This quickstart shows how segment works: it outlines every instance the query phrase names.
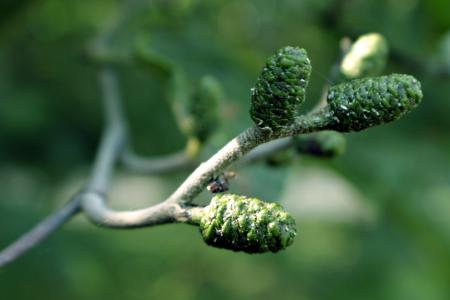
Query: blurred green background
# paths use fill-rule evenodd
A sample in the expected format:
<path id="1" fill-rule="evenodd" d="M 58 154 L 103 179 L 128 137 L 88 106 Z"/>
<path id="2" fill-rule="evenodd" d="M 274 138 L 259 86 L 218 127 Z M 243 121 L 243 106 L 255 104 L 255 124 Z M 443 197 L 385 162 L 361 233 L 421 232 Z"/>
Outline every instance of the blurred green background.
<path id="1" fill-rule="evenodd" d="M 146 1 L 137 15 L 119 29 L 114 40 L 114 50 L 125 53 L 135 46 L 137 40 L 142 41 L 156 53 L 179 66 L 195 81 L 206 73 L 216 76 L 224 86 L 227 101 L 221 104 L 222 126 L 211 142 L 214 150 L 252 123 L 248 115 L 250 90 L 266 57 L 282 46 L 297 45 L 307 49 L 314 67 L 308 95 L 308 106 L 312 107 L 318 99 L 330 68 L 339 53 L 339 39 L 374 31 L 382 33 L 390 43 L 392 53 L 385 73 L 399 72 L 412 74 L 422 82 L 424 99 L 419 108 L 398 122 L 347 136 L 348 148 L 343 157 L 330 161 L 303 157 L 292 166 L 278 169 L 258 164 L 240 172 L 231 191 L 282 203 L 296 217 L 299 233 L 293 246 L 277 254 L 250 255 L 211 248 L 204 245 L 196 228 L 185 225 L 169 225 L 131 231 L 116 231 L 94 227 L 82 216 L 78 216 L 45 242 L 14 263 L 0 270 L 0 299 L 7 299 L 303 299 L 332 299 L 437 300 L 450 299 L 450 53 L 450 2 L 443 0 L 281 0 L 277 1 L 211 0 Z M 5 246 L 59 206 L 86 181 L 102 129 L 101 101 L 96 79 L 97 66 L 86 59 L 85 47 L 122 8 L 121 1 L 103 0 L 80 1 L 66 0 L 2 0 L 0 7 L 0 248 Z M 161 74 L 133 66 L 120 66 L 119 71 L 135 148 L 142 154 L 155 155 L 170 153 L 183 147 L 185 140 L 177 128 L 165 98 Z M 113 205 L 122 208 L 141 207 L 164 199 L 188 173 L 160 176 L 137 176 L 121 171 L 116 174 L 111 194 Z"/>

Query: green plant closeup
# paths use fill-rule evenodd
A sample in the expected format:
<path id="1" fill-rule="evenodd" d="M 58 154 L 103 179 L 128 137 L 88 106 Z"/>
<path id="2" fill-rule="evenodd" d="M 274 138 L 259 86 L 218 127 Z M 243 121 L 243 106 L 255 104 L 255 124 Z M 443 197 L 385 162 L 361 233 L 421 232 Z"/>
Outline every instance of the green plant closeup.
<path id="1" fill-rule="evenodd" d="M 448 137 L 450 106 L 450 26 L 447 1 L 235 0 L 103 0 L 81 1 L 59 0 L 8 0 L 0 4 L 0 262 L 0 299 L 82 300 L 87 299 L 151 299 L 186 300 L 197 299 L 438 300 L 449 299 L 450 215 L 450 141 Z"/>

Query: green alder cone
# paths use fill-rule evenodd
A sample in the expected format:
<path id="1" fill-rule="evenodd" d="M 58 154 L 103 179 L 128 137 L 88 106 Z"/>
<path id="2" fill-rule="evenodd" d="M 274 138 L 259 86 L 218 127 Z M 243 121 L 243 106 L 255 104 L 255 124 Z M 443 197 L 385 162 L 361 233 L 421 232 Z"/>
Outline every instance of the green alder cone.
<path id="1" fill-rule="evenodd" d="M 187 81 L 183 73 L 179 72 L 175 72 L 172 77 L 171 82 L 170 101 L 178 124 L 182 132 L 188 137 L 196 140 L 201 144 L 207 141 L 210 136 L 215 132 L 219 125 L 219 103 L 223 98 L 223 94 L 221 86 L 215 78 L 211 76 L 203 76 L 200 80 L 191 94 L 187 87 Z"/>
<path id="2" fill-rule="evenodd" d="M 250 198 L 243 196 L 228 194 L 218 194 L 212 199 L 210 204 L 203 209 L 199 221 L 200 231 L 205 242 L 211 246 L 250 253 L 276 252 L 285 248 L 292 244 L 296 235 L 296 228 L 295 221 L 279 204 L 273 203 L 267 203 L 255 198 Z"/>
<path id="3" fill-rule="evenodd" d="M 311 66 L 310 61 L 305 50 L 297 47 L 292 47 L 288 46 L 281 49 L 268 59 L 260 75 L 257 80 L 255 87 L 252 89 L 250 114 L 253 121 L 261 128 L 268 128 L 274 131 L 278 131 L 290 125 L 294 122 L 298 109 L 305 100 L 305 90 L 308 84 L 311 71 Z"/>
<path id="4" fill-rule="evenodd" d="M 218 109 L 219 107 L 219 103 L 223 97 L 222 88 L 216 79 L 211 76 L 203 76 L 201 79 L 193 95 L 189 99 L 187 107 L 187 120 L 185 130 L 187 135 L 197 138 L 202 143 L 206 141 L 214 132 L 218 128 L 220 118 Z"/>
<path id="5" fill-rule="evenodd" d="M 304 136 L 300 136 L 296 137 L 295 146 L 296 151 L 301 154 L 306 154 L 326 158 L 333 158 L 342 155 L 345 151 L 346 145 L 346 141 L 345 137 L 341 133 L 333 131 L 323 131 Z"/>
<path id="6" fill-rule="evenodd" d="M 168 99 L 174 113 L 176 121 L 181 131 L 189 138 L 196 141 L 201 144 L 205 142 L 213 133 L 218 128 L 220 118 L 218 110 L 219 108 L 219 103 L 223 98 L 223 92 L 220 84 L 213 76 L 204 76 L 198 81 L 193 89 L 189 88 L 189 81 L 185 73 L 170 62 L 153 52 L 142 39 L 136 43 L 135 54 L 136 61 L 146 67 L 159 72 L 168 82 Z"/>
<path id="7" fill-rule="evenodd" d="M 410 75 L 396 74 L 372 78 L 357 79 L 349 82 L 330 87 L 327 98 L 328 104 L 324 111 L 328 122 L 326 129 L 329 129 L 342 132 L 361 131 L 367 128 L 394 121 L 398 119 L 416 107 L 421 101 L 423 96 L 421 88 L 420 82 Z"/>
<path id="8" fill-rule="evenodd" d="M 353 79 L 380 75 L 386 64 L 388 53 L 388 44 L 384 37 L 377 33 L 372 33 L 360 36 L 351 47 L 348 53 L 344 57 L 340 66 L 341 75 L 348 79 Z"/>

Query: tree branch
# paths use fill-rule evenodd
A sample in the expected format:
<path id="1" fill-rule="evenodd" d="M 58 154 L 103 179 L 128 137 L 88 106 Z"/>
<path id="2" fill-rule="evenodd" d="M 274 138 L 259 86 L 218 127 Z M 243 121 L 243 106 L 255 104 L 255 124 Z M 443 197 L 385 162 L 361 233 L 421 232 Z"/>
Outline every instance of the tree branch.
<path id="1" fill-rule="evenodd" d="M 125 229 L 145 227 L 176 222 L 186 222 L 188 218 L 187 215 L 187 209 L 175 203 L 164 202 L 142 209 L 122 211 L 113 210 L 106 205 L 106 198 L 104 194 L 93 192 L 95 191 L 87 191 L 82 198 L 82 203 L 83 211 L 90 220 L 99 226 L 118 229 Z"/>
<path id="2" fill-rule="evenodd" d="M 121 99 L 117 75 L 112 68 L 104 68 L 100 74 L 100 83 L 106 110 L 109 114 L 109 127 L 101 144 L 93 171 L 93 175 L 90 183 L 84 192 L 81 197 L 81 205 L 84 213 L 90 220 L 100 226 L 114 228 L 133 228 L 154 225 L 182 220 L 185 212 L 179 205 L 169 204 L 164 202 L 148 208 L 131 211 L 116 211 L 108 207 L 106 203 L 107 186 L 113 169 L 121 153 L 125 139 L 125 126 L 123 121 L 122 110 L 120 105 Z"/>
<path id="3" fill-rule="evenodd" d="M 78 194 L 70 199 L 65 206 L 55 213 L 49 216 L 43 220 L 32 229 L 0 252 L 0 268 L 5 266 L 15 260 L 40 243 L 53 233 L 73 216 L 80 211 L 80 198 Z"/>
<path id="4" fill-rule="evenodd" d="M 205 162 L 200 164 L 172 195 L 162 203 L 143 209 L 128 211 L 115 211 L 106 205 L 106 195 L 111 175 L 119 157 L 123 152 L 127 134 L 127 128 L 121 105 L 121 97 L 118 82 L 117 74 L 112 67 L 103 67 L 99 73 L 99 78 L 106 115 L 106 126 L 90 177 L 85 189 L 73 197 L 69 203 L 59 211 L 49 217 L 0 253 L 0 267 L 12 261 L 43 240 L 65 223 L 68 219 L 80 211 L 80 206 L 89 219 L 100 226 L 115 228 L 132 228 L 155 225 L 173 222 L 182 222 L 189 223 L 189 212 L 196 207 L 189 205 L 197 195 L 201 193 L 210 181 L 220 174 L 230 165 L 258 146 L 276 139 L 306 133 L 326 127 L 322 120 L 313 113 L 297 118 L 296 123 L 280 132 L 275 133 L 269 130 L 262 129 L 255 125 L 241 133 Z M 148 160 L 129 153 L 124 158 L 125 163 L 136 168 L 142 168 L 152 172 L 164 172 L 192 163 L 186 156 L 178 154 L 162 160 Z M 283 149 L 289 146 L 289 139 L 267 145 L 266 150 L 260 150 L 248 158 L 249 161 L 259 158 L 277 149 Z M 113 31 L 107 30 L 103 36 L 98 39 L 98 47 L 108 46 Z M 119 23 L 123 22 L 123 18 L 119 18 Z"/>
<path id="5" fill-rule="evenodd" d="M 294 146 L 295 142 L 293 137 L 287 137 L 268 142 L 259 146 L 254 149 L 240 159 L 236 164 L 237 168 L 258 162 L 273 155 L 277 153 L 288 149 Z"/>
<path id="6" fill-rule="evenodd" d="M 104 194 L 107 188 L 110 174 L 125 141 L 126 130 L 120 100 L 114 88 L 117 84 L 116 74 L 112 69 L 105 67 L 100 71 L 99 78 L 102 89 L 105 108 L 106 126 L 91 175 L 90 179 L 86 186 L 86 190 L 83 190 L 72 197 L 64 207 L 46 218 L 30 230 L 0 252 L 0 268 L 5 266 L 15 260 L 40 243 L 59 228 L 73 216 L 80 212 L 82 199 L 86 195 L 87 191 Z M 124 8 L 119 16 L 96 40 L 98 46 L 102 47 L 108 45 L 115 31 L 130 17 L 139 10 L 135 8 L 142 2 L 135 0 L 129 0 L 124 4 Z"/>
<path id="7" fill-rule="evenodd" d="M 260 129 L 256 126 L 252 126 L 233 139 L 207 161 L 200 164 L 197 168 L 166 201 L 173 203 L 190 203 L 200 192 L 204 190 L 208 183 L 232 163 L 257 146 L 271 140 L 270 134 L 267 132 Z"/>
<path id="8" fill-rule="evenodd" d="M 323 129 L 327 126 L 319 115 L 324 112 L 319 112 L 301 116 L 297 118 L 295 123 L 290 127 L 282 131 L 276 133 L 261 129 L 255 125 L 247 129 L 232 140 L 208 160 L 200 165 L 166 201 L 173 203 L 190 203 L 199 194 L 204 190 L 209 182 L 223 171 L 230 165 L 258 146 L 273 140 L 288 137 Z"/>
<path id="9" fill-rule="evenodd" d="M 82 207 L 84 212 L 89 219 L 95 223 L 101 226 L 113 228 L 135 228 L 173 222 L 183 222 L 187 220 L 189 206 L 185 206 L 195 198 L 216 175 L 220 174 L 226 167 L 252 149 L 270 139 L 270 135 L 254 125 L 242 133 L 232 140 L 206 162 L 201 164 L 168 199 L 161 203 L 147 208 L 129 211 L 115 211 L 109 208 L 105 202 L 106 198 L 104 194 L 93 191 L 87 191 L 82 198 Z"/>

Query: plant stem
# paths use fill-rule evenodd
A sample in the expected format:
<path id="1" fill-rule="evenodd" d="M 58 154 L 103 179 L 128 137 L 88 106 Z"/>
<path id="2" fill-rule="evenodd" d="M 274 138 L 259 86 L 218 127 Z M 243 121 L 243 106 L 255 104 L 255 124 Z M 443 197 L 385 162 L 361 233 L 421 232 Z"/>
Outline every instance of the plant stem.
<path id="1" fill-rule="evenodd" d="M 102 82 L 104 98 L 109 100 L 105 102 L 106 125 L 103 142 L 99 149 L 94 167 L 91 174 L 91 177 L 87 185 L 88 190 L 100 192 L 106 191 L 108 183 L 108 178 L 118 154 L 120 148 L 122 148 L 125 137 L 124 121 L 119 99 L 114 93 L 115 75 L 113 70 L 105 67 L 100 73 L 100 81 Z M 30 230 L 0 252 L 0 268 L 12 262 L 43 241 L 58 229 L 73 216 L 81 211 L 81 203 L 84 191 L 83 190 L 71 198 L 66 205 L 39 223 Z M 123 16 L 111 24 L 113 25 L 97 38 L 98 46 L 105 46 L 109 43 L 115 30 L 122 24 L 127 17 Z M 123 15 L 130 15 L 129 11 L 131 7 L 139 3 L 134 0 L 125 3 Z"/>
<path id="2" fill-rule="evenodd" d="M 329 118 L 322 118 L 326 110 L 321 110 L 319 112 L 298 117 L 295 123 L 289 128 L 281 132 L 271 132 L 261 129 L 255 125 L 247 129 L 232 140 L 205 162 L 200 164 L 197 168 L 181 185 L 166 201 L 173 203 L 180 203 L 182 204 L 191 203 L 194 198 L 203 191 L 209 182 L 223 172 L 228 166 L 242 157 L 247 153 L 260 145 L 279 138 L 288 137 L 320 130 L 325 129 L 328 125 L 325 121 Z"/>
<path id="3" fill-rule="evenodd" d="M 80 199 L 79 195 L 75 195 L 68 201 L 66 205 L 56 212 L 43 220 L 30 230 L 0 252 L 0 268 L 3 267 L 12 262 L 40 243 L 53 233 L 73 216 L 80 211 Z"/>
<path id="4" fill-rule="evenodd" d="M 166 201 L 173 203 L 190 203 L 200 192 L 204 190 L 208 183 L 222 172 L 231 164 L 259 145 L 265 143 L 271 139 L 270 135 L 256 126 L 252 126 L 233 139 L 214 155 L 205 162 L 200 164 L 197 168 Z"/>
<path id="5" fill-rule="evenodd" d="M 236 167 L 240 167 L 255 163 L 260 161 L 273 155 L 277 153 L 288 149 L 294 146 L 295 143 L 293 137 L 285 137 L 287 138 L 282 138 L 268 142 L 257 147 L 251 151 L 243 157 L 236 163 Z"/>
<path id="6" fill-rule="evenodd" d="M 106 204 L 104 195 L 90 191 L 84 194 L 82 200 L 83 211 L 90 220 L 96 224 L 103 227 L 119 229 L 125 229 L 145 227 L 176 222 L 185 222 L 187 219 L 187 210 L 181 206 L 175 203 L 164 202 L 151 206 L 147 208 L 127 211 L 119 211 L 109 208 Z"/>
<path id="7" fill-rule="evenodd" d="M 136 228 L 174 222 L 186 222 L 189 218 L 188 210 L 192 207 L 185 206 L 195 198 L 216 175 L 221 173 L 227 166 L 258 145 L 268 140 L 268 135 L 264 133 L 258 127 L 254 126 L 246 130 L 226 145 L 206 162 L 201 164 L 167 200 L 151 207 L 129 211 L 116 211 L 109 208 L 106 204 L 104 194 L 93 191 L 87 191 L 82 198 L 82 204 L 83 210 L 90 220 L 99 225 L 104 227 L 117 228 Z"/>
<path id="8" fill-rule="evenodd" d="M 125 140 L 125 127 L 121 104 L 121 99 L 117 75 L 115 71 L 111 68 L 105 68 L 101 70 L 99 77 L 105 108 L 108 113 L 108 128 L 102 140 L 93 170 L 91 180 L 81 197 L 81 205 L 84 213 L 91 221 L 100 226 L 112 228 L 134 228 L 178 221 L 183 221 L 185 217 L 185 210 L 178 205 L 164 202 L 147 208 L 130 211 L 117 211 L 108 207 L 106 203 L 107 197 L 106 195 L 109 182 L 114 166 L 122 152 Z M 163 170 L 164 166 L 160 166 L 158 170 Z"/>

